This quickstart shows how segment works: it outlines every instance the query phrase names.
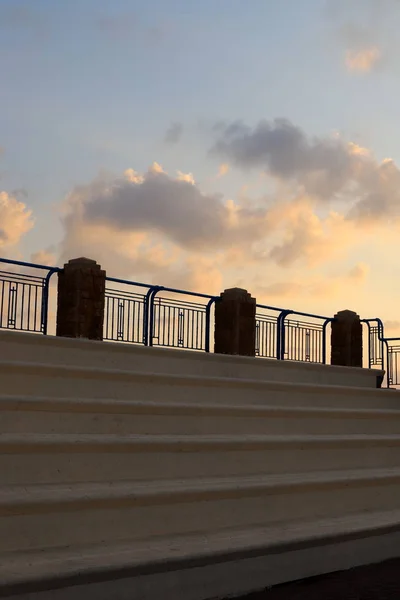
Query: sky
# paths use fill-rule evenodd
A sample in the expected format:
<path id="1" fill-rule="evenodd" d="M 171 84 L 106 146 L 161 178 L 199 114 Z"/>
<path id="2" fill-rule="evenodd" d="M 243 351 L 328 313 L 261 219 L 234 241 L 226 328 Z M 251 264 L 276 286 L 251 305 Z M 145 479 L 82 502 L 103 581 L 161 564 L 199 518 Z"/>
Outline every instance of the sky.
<path id="1" fill-rule="evenodd" d="M 329 316 L 342 309 L 356 310 L 363 318 L 382 317 L 390 334 L 399 333 L 400 268 L 397 260 L 400 232 L 400 153 L 399 118 L 400 78 L 400 0 L 146 0 L 0 0 L 0 256 L 56 266 L 81 255 L 97 260 L 110 276 L 213 294 L 230 287 L 245 287 L 260 303 Z"/>

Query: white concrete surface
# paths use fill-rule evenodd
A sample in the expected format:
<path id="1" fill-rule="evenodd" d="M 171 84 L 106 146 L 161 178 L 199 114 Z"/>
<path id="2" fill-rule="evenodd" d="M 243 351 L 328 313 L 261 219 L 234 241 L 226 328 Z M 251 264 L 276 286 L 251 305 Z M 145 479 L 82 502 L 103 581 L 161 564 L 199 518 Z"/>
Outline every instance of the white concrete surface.
<path id="1" fill-rule="evenodd" d="M 306 406 L 360 408 L 399 408 L 399 392 L 393 390 L 324 385 L 319 385 L 308 383 L 298 384 L 290 382 L 251 380 L 229 377 L 213 377 L 165 374 L 87 367 L 50 365 L 21 362 L 1 361 L 0 366 L 1 390 L 3 395 L 17 395 L 50 396 L 70 398 L 90 398 L 195 403 L 207 402 L 225 404 L 270 404 L 282 406 Z"/>
<path id="2" fill-rule="evenodd" d="M 22 362 L 102 368 L 151 373 L 166 373 L 170 374 L 215 377 L 229 377 L 269 381 L 282 381 L 298 383 L 326 384 L 376 388 L 376 377 L 383 371 L 306 363 L 261 358 L 256 360 L 246 357 L 209 354 L 202 352 L 157 347 L 151 348 L 126 343 L 100 342 L 78 339 L 58 338 L 54 336 L 33 335 L 29 333 L 6 331 L 0 331 L 0 356 L 2 360 Z"/>
<path id="3" fill-rule="evenodd" d="M 2 433 L 81 433 L 130 435 L 133 431 L 137 434 L 195 434 L 221 434 L 232 435 L 246 433 L 272 435 L 345 434 L 400 434 L 400 413 L 398 400 L 396 409 L 377 409 L 322 407 L 307 407 L 247 404 L 190 403 L 82 398 L 33 397 L 25 396 L 0 396 L 1 428 Z"/>
<path id="4" fill-rule="evenodd" d="M 377 372 L 156 349 L 0 332 L 0 596 L 8 590 L 22 600 L 139 600 L 203 600 L 253 591 L 275 583 L 400 556 L 400 395 L 395 391 L 374 389 Z"/>

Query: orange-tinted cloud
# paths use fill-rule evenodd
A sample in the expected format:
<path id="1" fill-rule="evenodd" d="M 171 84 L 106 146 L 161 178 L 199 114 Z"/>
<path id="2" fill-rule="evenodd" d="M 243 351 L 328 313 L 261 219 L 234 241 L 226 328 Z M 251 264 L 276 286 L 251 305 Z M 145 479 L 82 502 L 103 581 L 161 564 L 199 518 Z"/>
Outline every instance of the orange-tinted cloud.
<path id="1" fill-rule="evenodd" d="M 33 227 L 34 223 L 32 216 L 32 212 L 25 203 L 20 201 L 14 196 L 4 191 L 0 191 L 0 248 L 3 248 L 17 245 L 23 235 L 27 233 Z"/>
<path id="2" fill-rule="evenodd" d="M 230 168 L 228 164 L 227 163 L 223 163 L 219 166 L 217 178 L 218 177 L 219 178 L 223 177 L 229 172 Z"/>
<path id="3" fill-rule="evenodd" d="M 373 47 L 360 50 L 347 50 L 345 58 L 345 62 L 347 69 L 351 72 L 367 73 L 373 70 L 378 64 L 382 57 L 381 51 L 376 47 Z"/>

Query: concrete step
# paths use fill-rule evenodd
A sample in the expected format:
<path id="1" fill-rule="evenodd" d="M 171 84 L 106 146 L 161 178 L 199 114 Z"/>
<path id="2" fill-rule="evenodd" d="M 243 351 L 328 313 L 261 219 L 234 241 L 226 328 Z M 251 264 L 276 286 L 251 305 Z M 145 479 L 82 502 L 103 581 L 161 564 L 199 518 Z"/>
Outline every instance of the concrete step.
<path id="1" fill-rule="evenodd" d="M 185 403 L 98 399 L 80 399 L 49 397 L 0 396 L 1 433 L 115 434 L 119 435 L 140 434 L 185 434 L 189 435 L 216 434 L 268 434 L 306 435 L 341 434 L 379 434 L 384 435 L 400 434 L 400 402 L 397 410 L 332 408 L 266 406 L 246 404 L 238 405 L 211 404 L 206 402 L 199 404 Z"/>
<path id="2" fill-rule="evenodd" d="M 173 536 L 115 543 L 0 554 L 0 595 L 25 600 L 87 600 L 160 600 L 204 600 L 252 592 L 277 584 L 381 561 L 398 556 L 400 510 L 376 512 L 361 512 L 333 518 L 315 519 L 298 523 L 289 520 L 283 528 L 280 523 L 267 527 L 238 528 L 213 532 L 208 535 L 198 534 Z"/>
<path id="3" fill-rule="evenodd" d="M 153 481 L 202 477 L 246 476 L 268 474 L 302 473 L 348 469 L 393 468 L 400 467 L 400 436 L 335 435 L 327 436 L 266 436 L 244 435 L 230 436 L 134 435 L 128 436 L 67 434 L 63 435 L 25 434 L 1 434 L 0 439 L 0 469 L 2 485 L 22 485 L 47 483 L 112 482 L 127 480 Z"/>
<path id="4" fill-rule="evenodd" d="M 0 331 L 0 360 L 38 363 L 52 365 L 64 365 L 94 368 L 113 368 L 118 370 L 212 377 L 232 377 L 236 379 L 249 379 L 269 381 L 280 381 L 376 388 L 376 376 L 382 371 L 365 369 L 342 367 L 302 362 L 220 355 L 165 348 L 150 348 L 138 345 L 119 343 L 99 342 L 80 339 L 59 338 L 52 336 L 33 335 L 29 333 L 6 331 Z"/>
<path id="5" fill-rule="evenodd" d="M 376 389 L 276 382 L 227 378 L 185 376 L 151 373 L 133 372 L 108 369 L 89 368 L 2 361 L 0 367 L 1 393 L 5 395 L 48 396 L 78 398 L 126 399 L 125 400 L 139 399 L 143 401 L 190 402 L 197 403 L 206 401 L 211 403 L 232 404 L 260 404 L 288 406 L 313 406 L 386 409 L 398 407 L 400 403 L 397 391 Z"/>
<path id="6" fill-rule="evenodd" d="M 332 518 L 367 511 L 388 511 L 397 509 L 400 490 L 400 468 L 389 470 L 344 471 L 233 478 L 180 480 L 159 482 L 126 482 L 97 484 L 89 483 L 69 485 L 0 487 L 0 552 L 24 551 L 87 544 L 115 543 L 127 540 L 142 540 L 154 537 L 185 535 L 199 533 L 206 535 L 231 528 L 265 527 L 279 522 L 286 523 L 289 514 L 291 522 L 323 518 Z"/>

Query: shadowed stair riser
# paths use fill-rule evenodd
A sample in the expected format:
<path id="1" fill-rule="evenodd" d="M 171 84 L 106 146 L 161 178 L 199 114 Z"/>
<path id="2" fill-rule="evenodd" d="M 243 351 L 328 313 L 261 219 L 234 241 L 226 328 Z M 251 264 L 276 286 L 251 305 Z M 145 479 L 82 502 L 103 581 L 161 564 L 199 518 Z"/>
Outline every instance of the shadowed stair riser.
<path id="1" fill-rule="evenodd" d="M 42 502 L 32 506 L 13 504 L 8 510 L 11 514 L 0 516 L 0 551 L 24 550 L 104 542 L 111 543 L 124 540 L 144 539 L 150 536 L 181 535 L 197 532 L 206 534 L 229 528 L 263 526 L 286 521 L 289 514 L 291 521 L 324 517 L 336 517 L 363 510 L 390 510 L 396 508 L 400 490 L 400 481 L 385 483 L 384 481 L 362 485 L 343 484 L 320 489 L 316 486 L 305 486 L 303 490 L 287 489 L 282 493 L 278 490 L 254 491 L 239 490 L 223 493 L 221 498 L 212 493 L 194 494 L 189 502 L 184 501 L 184 486 L 167 496 L 140 496 L 135 498 L 133 485 L 132 498 L 124 496 L 109 501 L 96 497 L 95 505 L 90 505 L 90 494 L 65 506 Z M 2 506 L 0 514 L 7 513 L 7 507 Z M 12 514 L 19 511 L 28 514 Z"/>
<path id="2" fill-rule="evenodd" d="M 306 473 L 314 471 L 348 469 L 387 468 L 400 466 L 400 438 L 395 443 L 384 439 L 378 442 L 365 440 L 348 442 L 347 438 L 339 438 L 334 441 L 316 443 L 305 438 L 293 443 L 274 441 L 270 438 L 256 443 L 244 440 L 201 443 L 194 445 L 189 440 L 178 443 L 158 444 L 148 436 L 146 443 L 129 441 L 124 444 L 111 441 L 95 443 L 90 436 L 84 436 L 85 442 L 78 436 L 63 436 L 63 442 L 42 444 L 33 442 L 28 444 L 24 438 L 12 444 L 1 442 L 6 436 L 0 436 L 0 468 L 3 485 L 37 483 L 136 480 L 149 480 L 203 477 L 215 477 L 275 473 Z M 40 435 L 36 441 L 40 443 Z"/>
<path id="3" fill-rule="evenodd" d="M 318 386 L 282 383 L 257 382 L 231 379 L 213 379 L 169 376 L 156 374 L 128 373 L 116 371 L 73 369 L 61 367 L 47 367 L 22 364 L 15 365 L 4 363 L 0 364 L 1 394 L 8 395 L 51 396 L 68 398 L 95 398 L 176 402 L 202 402 L 232 404 L 256 404 L 286 406 L 308 406 L 389 409 L 397 409 L 399 406 L 398 393 L 384 390 L 371 390 L 360 388 L 335 388 L 331 386 Z"/>
<path id="4" fill-rule="evenodd" d="M 324 434 L 400 434 L 400 411 L 379 411 L 367 413 L 342 412 L 338 410 L 325 413 L 281 410 L 246 410 L 245 406 L 240 410 L 226 408 L 225 412 L 204 406 L 204 410 L 190 411 L 190 407 L 185 407 L 162 405 L 149 409 L 146 404 L 126 406 L 120 408 L 111 400 L 107 404 L 75 402 L 68 405 L 67 401 L 63 403 L 58 399 L 34 402 L 0 399 L 1 427 L 3 433 L 69 433 L 118 434 L 122 435 L 133 434 L 225 434 L 229 435 L 242 434 L 275 434 L 279 435 Z"/>

